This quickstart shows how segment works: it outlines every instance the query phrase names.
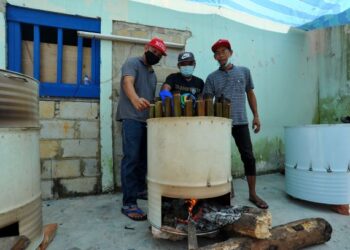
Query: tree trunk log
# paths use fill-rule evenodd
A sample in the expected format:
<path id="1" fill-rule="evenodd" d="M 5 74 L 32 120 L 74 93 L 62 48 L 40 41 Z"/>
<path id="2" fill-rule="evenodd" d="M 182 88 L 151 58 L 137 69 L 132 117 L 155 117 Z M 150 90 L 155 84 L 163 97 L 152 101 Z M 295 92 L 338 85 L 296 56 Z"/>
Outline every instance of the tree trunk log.
<path id="1" fill-rule="evenodd" d="M 272 235 L 269 239 L 254 239 L 246 237 L 231 239 L 223 242 L 199 248 L 201 250 L 237 250 L 235 249 L 246 250 L 250 249 L 255 250 L 290 250 L 301 249 L 310 246 L 324 243 L 330 240 L 332 231 L 331 225 L 325 220 L 321 218 L 312 218 L 295 221 L 287 224 L 274 227 L 271 231 Z"/>
<path id="2" fill-rule="evenodd" d="M 253 238 L 262 239 L 268 239 L 271 235 L 270 231 L 272 223 L 272 218 L 271 213 L 267 210 L 260 209 L 251 207 L 243 207 L 243 211 L 240 219 L 236 221 L 232 224 L 225 226 L 224 229 L 225 233 L 229 236 L 234 236 L 238 233 L 245 236 L 249 236 Z"/>

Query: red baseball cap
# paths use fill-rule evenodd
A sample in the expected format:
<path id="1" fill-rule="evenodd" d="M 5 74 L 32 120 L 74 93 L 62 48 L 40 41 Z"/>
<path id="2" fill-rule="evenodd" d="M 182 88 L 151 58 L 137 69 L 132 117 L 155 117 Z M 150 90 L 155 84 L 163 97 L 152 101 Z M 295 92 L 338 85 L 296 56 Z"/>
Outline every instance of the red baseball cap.
<path id="1" fill-rule="evenodd" d="M 221 47 L 225 47 L 229 49 L 230 50 L 231 50 L 231 46 L 229 41 L 225 39 L 220 39 L 214 43 L 211 48 L 214 53 L 215 53 L 218 48 Z"/>
<path id="2" fill-rule="evenodd" d="M 162 55 L 166 56 L 167 55 L 166 52 L 167 49 L 165 44 L 163 40 L 159 38 L 155 37 L 147 44 L 159 50 L 160 52 L 161 50 Z"/>

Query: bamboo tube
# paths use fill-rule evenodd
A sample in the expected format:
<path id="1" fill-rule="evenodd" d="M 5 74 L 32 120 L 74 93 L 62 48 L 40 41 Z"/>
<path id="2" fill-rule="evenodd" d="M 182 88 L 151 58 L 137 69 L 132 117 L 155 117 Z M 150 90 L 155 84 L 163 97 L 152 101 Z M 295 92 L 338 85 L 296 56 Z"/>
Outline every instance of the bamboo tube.
<path id="1" fill-rule="evenodd" d="M 210 95 L 206 95 L 205 100 L 205 109 L 206 113 L 205 111 L 206 116 L 214 116 L 214 110 L 212 96 Z"/>
<path id="2" fill-rule="evenodd" d="M 165 99 L 164 112 L 164 117 L 171 117 L 172 113 L 171 106 L 171 99 L 170 97 L 166 97 Z"/>
<path id="3" fill-rule="evenodd" d="M 174 106 L 173 110 L 174 114 L 173 113 L 174 117 L 180 117 L 181 115 L 181 97 L 179 92 L 177 92 L 173 94 L 173 98 Z"/>
<path id="4" fill-rule="evenodd" d="M 154 118 L 155 116 L 155 104 L 151 103 L 149 109 L 149 118 Z"/>
<path id="5" fill-rule="evenodd" d="M 161 117 L 162 117 L 162 102 L 161 100 L 157 100 L 155 103 L 155 116 L 156 118 Z"/>
<path id="6" fill-rule="evenodd" d="M 219 101 L 215 103 L 215 116 L 220 117 L 222 117 L 223 114 L 222 111 L 223 108 L 222 103 L 220 103 Z"/>
<path id="7" fill-rule="evenodd" d="M 197 112 L 197 116 L 205 116 L 205 104 L 204 100 L 197 100 L 196 102 Z"/>
<path id="8" fill-rule="evenodd" d="M 231 106 L 230 100 L 229 100 L 225 98 L 223 102 L 223 117 L 228 118 L 230 118 L 230 114 Z"/>
<path id="9" fill-rule="evenodd" d="M 193 115 L 192 104 L 192 99 L 188 100 L 186 100 L 185 103 L 185 116 L 189 116 L 188 117 Z"/>

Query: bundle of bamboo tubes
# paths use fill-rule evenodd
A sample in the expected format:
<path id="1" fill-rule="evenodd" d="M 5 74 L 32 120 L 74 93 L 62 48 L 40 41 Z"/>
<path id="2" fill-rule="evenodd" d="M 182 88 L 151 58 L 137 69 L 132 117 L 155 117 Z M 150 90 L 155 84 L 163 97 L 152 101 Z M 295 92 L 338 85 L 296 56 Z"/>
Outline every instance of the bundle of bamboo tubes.
<path id="1" fill-rule="evenodd" d="M 231 104 L 230 100 L 223 97 L 215 98 L 215 101 L 213 101 L 213 96 L 208 94 L 204 95 L 198 95 L 198 97 L 195 101 L 191 98 L 185 99 L 183 104 L 181 104 L 181 96 L 179 92 L 173 93 L 173 98 L 168 97 L 167 96 L 163 102 L 158 96 L 153 102 L 152 100 L 149 110 L 149 118 L 172 117 L 179 117 L 184 116 L 188 117 L 195 116 L 215 116 L 219 117 L 230 118 Z"/>

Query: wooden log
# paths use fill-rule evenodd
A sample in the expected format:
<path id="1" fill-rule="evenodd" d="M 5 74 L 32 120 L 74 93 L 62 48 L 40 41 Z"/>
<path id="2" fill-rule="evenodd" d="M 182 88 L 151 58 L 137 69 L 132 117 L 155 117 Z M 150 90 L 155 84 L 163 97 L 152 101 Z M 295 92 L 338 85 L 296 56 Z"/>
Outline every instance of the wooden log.
<path id="1" fill-rule="evenodd" d="M 230 238 L 229 240 L 211 245 L 199 248 L 201 250 L 234 250 L 238 249 L 243 250 L 249 249 L 264 250 L 268 250 L 272 249 L 277 250 L 292 250 L 301 249 L 306 247 L 325 243 L 330 240 L 332 231 L 331 225 L 325 220 L 321 218 L 309 218 L 291 222 L 287 224 L 274 227 L 271 231 L 272 236 L 268 239 L 254 239 L 246 237 L 238 238 Z"/>
<path id="2" fill-rule="evenodd" d="M 40 245 L 39 248 L 39 250 L 46 250 L 48 246 L 52 241 L 54 238 L 55 237 L 58 226 L 58 224 L 56 223 L 52 224 L 48 224 L 43 227 L 43 232 L 44 236 L 43 240 Z"/>
<path id="3" fill-rule="evenodd" d="M 349 204 L 346 204 L 342 205 L 331 205 L 331 209 L 336 212 L 343 215 L 350 215 L 350 206 Z"/>
<path id="4" fill-rule="evenodd" d="M 229 236 L 233 236 L 238 233 L 245 236 L 248 236 L 259 239 L 265 239 L 270 237 L 271 235 L 270 231 L 272 223 L 272 218 L 271 213 L 267 210 L 252 207 L 248 207 L 244 206 L 241 217 L 236 221 L 233 224 L 227 225 L 224 228 L 225 233 Z"/>

